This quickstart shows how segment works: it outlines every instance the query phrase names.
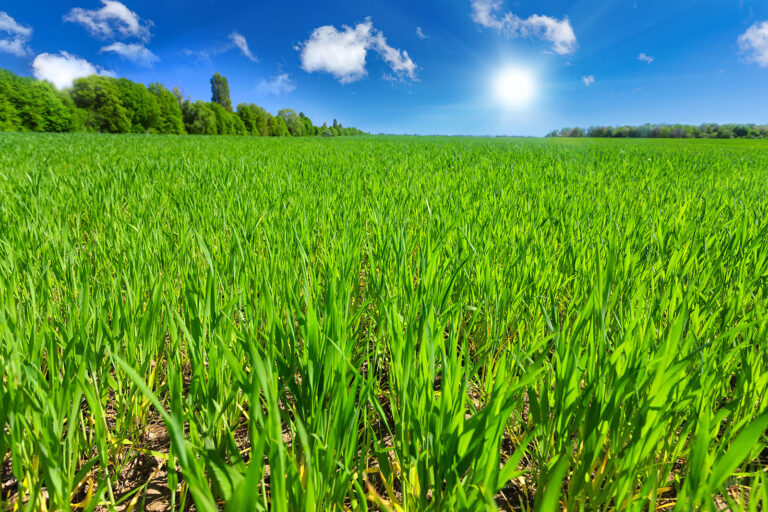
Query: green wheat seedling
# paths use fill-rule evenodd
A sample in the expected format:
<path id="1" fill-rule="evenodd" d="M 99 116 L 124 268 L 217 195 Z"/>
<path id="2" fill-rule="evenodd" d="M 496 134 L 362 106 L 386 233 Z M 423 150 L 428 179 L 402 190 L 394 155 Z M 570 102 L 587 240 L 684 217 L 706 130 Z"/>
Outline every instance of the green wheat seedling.
<path id="1" fill-rule="evenodd" d="M 373 137 L 326 140 L 0 134 L 0 433 L 1 507 L 10 510 L 388 511 L 457 510 L 768 510 L 768 295 L 768 147 L 761 141 L 598 141 Z"/>

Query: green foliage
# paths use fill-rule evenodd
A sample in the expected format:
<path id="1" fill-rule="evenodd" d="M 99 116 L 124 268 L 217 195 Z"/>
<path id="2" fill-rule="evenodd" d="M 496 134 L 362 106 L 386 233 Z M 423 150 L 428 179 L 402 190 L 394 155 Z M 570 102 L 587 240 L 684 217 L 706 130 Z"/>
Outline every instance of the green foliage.
<path id="1" fill-rule="evenodd" d="M 215 73 L 209 82 L 211 83 L 212 97 L 211 102 L 220 105 L 226 110 L 232 112 L 232 106 L 230 98 L 230 91 L 227 79 L 218 73 Z"/>
<path id="2" fill-rule="evenodd" d="M 283 117 L 279 116 L 275 116 L 268 119 L 268 135 L 272 137 L 281 136 L 289 136 L 290 134 L 289 130 L 285 122 Z"/>
<path id="3" fill-rule="evenodd" d="M 21 120 L 15 107 L 10 98 L 1 92 L 0 93 L 0 131 L 19 131 L 22 129 Z"/>
<path id="4" fill-rule="evenodd" d="M 118 79 L 116 83 L 120 95 L 120 99 L 123 106 L 128 112 L 131 122 L 132 132 L 137 133 L 158 133 L 162 124 L 160 107 L 158 101 L 157 96 L 151 93 L 144 85 L 130 81 L 126 79 Z"/>
<path id="5" fill-rule="evenodd" d="M 123 106 L 116 78 L 94 75 L 88 77 L 76 79 L 73 84 L 72 97 L 76 106 L 86 111 L 85 129 L 91 131 L 113 133 L 125 133 L 130 131 L 131 127 L 130 112 Z"/>
<path id="6" fill-rule="evenodd" d="M 85 123 L 88 115 L 87 112 L 77 107 L 71 95 L 69 90 L 60 91 L 51 86 L 55 93 L 66 109 L 68 118 L 69 118 L 67 129 L 67 131 L 78 132 L 85 131 Z"/>
<path id="7" fill-rule="evenodd" d="M 264 109 L 258 105 L 242 103 L 237 106 L 237 112 L 243 122 L 246 130 L 249 135 L 258 136 L 269 136 L 269 118 L 272 116 Z"/>
<path id="8" fill-rule="evenodd" d="M 159 490 L 169 492 L 168 510 L 393 510 L 666 510 L 768 510 L 768 401 L 768 152 L 763 141 L 613 141 L 374 137 L 337 140 L 2 134 L 0 169 L 0 452 L 4 480 L 1 510 L 145 510 Z M 207 112 L 215 129 L 217 110 L 199 101 L 184 107 Z"/>
<path id="9" fill-rule="evenodd" d="M 218 135 L 219 123 L 216 112 L 213 107 L 213 104 L 201 101 L 192 102 L 188 100 L 183 105 L 182 109 L 184 122 L 187 133 L 198 135 Z"/>
<path id="10" fill-rule="evenodd" d="M 720 138 L 724 139 L 737 138 L 763 139 L 768 138 L 768 125 L 738 124 L 719 125 L 711 123 L 707 123 L 699 126 L 685 125 L 657 125 L 647 124 L 639 126 L 622 126 L 616 127 L 594 126 L 585 131 L 581 128 L 564 128 L 560 130 L 554 130 L 547 134 L 547 137 L 585 137 L 612 138 Z"/>
<path id="11" fill-rule="evenodd" d="M 252 110 L 248 104 L 242 103 L 237 105 L 237 113 L 243 123 L 248 135 L 260 136 L 258 128 L 256 124 L 257 118 L 256 113 Z"/>
<path id="12" fill-rule="evenodd" d="M 170 134 L 184 134 L 185 130 L 182 109 L 177 97 L 175 94 L 169 91 L 161 83 L 152 83 L 148 88 L 149 92 L 155 96 L 159 111 L 159 119 L 156 128 L 159 133 Z"/>
<path id="13" fill-rule="evenodd" d="M 192 134 L 211 135 L 249 135 L 248 129 L 238 114 L 226 110 L 220 105 L 216 103 L 208 103 L 200 101 L 193 103 L 186 100 L 183 106 L 184 122 L 188 133 Z"/>
<path id="14" fill-rule="evenodd" d="M 217 134 L 224 135 L 248 135 L 247 131 L 243 122 L 237 114 L 227 110 L 217 103 L 208 104 L 213 111 L 216 118 Z"/>
<path id="15" fill-rule="evenodd" d="M 63 97 L 51 84 L 24 77 L 20 77 L 8 71 L 0 69 L 0 131 L 31 131 L 42 132 L 46 131 L 57 132 L 70 131 L 77 128 L 76 115 L 71 106 L 65 102 Z"/>
<path id="16" fill-rule="evenodd" d="M 321 133 L 303 113 L 297 115 L 292 109 L 283 109 L 279 122 L 261 107 L 253 104 L 239 104 L 237 113 L 232 112 L 226 78 L 216 74 L 211 81 L 216 101 L 211 103 L 186 101 L 178 86 L 169 92 L 160 82 L 146 86 L 129 80 L 98 76 L 87 77 L 77 80 L 71 90 L 58 91 L 49 83 L 16 75 L 0 68 L 0 131 L 26 131 L 49 132 L 80 131 L 122 133 L 199 134 L 211 135 L 296 136 L 313 136 Z M 362 135 L 362 130 L 346 129 L 336 131 L 334 135 Z"/>
<path id="17" fill-rule="evenodd" d="M 303 126 L 303 131 L 305 136 L 312 136 L 316 135 L 316 130 L 311 121 L 303 112 L 299 112 L 299 117 Z"/>
<path id="18" fill-rule="evenodd" d="M 298 137 L 308 135 L 304 121 L 293 109 L 287 108 L 279 111 L 278 115 L 285 123 L 291 136 Z"/>

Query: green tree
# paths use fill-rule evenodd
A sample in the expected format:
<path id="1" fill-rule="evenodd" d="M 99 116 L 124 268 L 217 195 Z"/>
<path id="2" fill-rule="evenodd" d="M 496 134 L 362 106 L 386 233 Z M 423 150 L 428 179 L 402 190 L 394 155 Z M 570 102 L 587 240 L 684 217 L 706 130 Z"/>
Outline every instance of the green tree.
<path id="1" fill-rule="evenodd" d="M 237 105 L 237 114 L 240 118 L 244 125 L 248 135 L 252 135 L 259 136 L 258 131 L 256 127 L 256 115 L 253 111 L 248 104 L 242 103 Z"/>
<path id="2" fill-rule="evenodd" d="M 180 109 L 182 108 L 184 101 L 184 96 L 183 92 L 180 87 L 176 86 L 174 86 L 171 92 L 176 99 L 177 103 L 178 104 Z"/>
<path id="3" fill-rule="evenodd" d="M 729 139 L 734 137 L 734 133 L 731 127 L 727 126 L 720 126 L 717 131 L 717 138 L 725 139 Z"/>
<path id="4" fill-rule="evenodd" d="M 160 115 L 157 129 L 160 133 L 169 134 L 181 134 L 185 133 L 185 128 L 182 107 L 183 103 L 179 102 L 177 96 L 159 83 L 153 83 L 148 87 L 149 92 L 155 96 L 158 106 Z"/>
<path id="5" fill-rule="evenodd" d="M 332 129 L 327 126 L 317 127 L 303 112 L 298 114 L 291 108 L 283 109 L 275 117 L 256 104 L 239 104 L 237 113 L 232 111 L 229 98 L 229 89 L 226 79 L 217 73 L 211 80 L 214 95 L 219 101 L 211 103 L 184 101 L 182 91 L 177 87 L 171 92 L 158 82 L 147 86 L 127 80 L 95 75 L 75 80 L 73 88 L 59 91 L 51 83 L 16 75 L 12 72 L 0 69 L 0 131 L 91 131 L 121 133 L 125 132 L 182 134 L 186 132 L 198 134 L 219 134 L 269 136 L 285 136 L 352 135 L 363 133 L 354 128 L 346 128 L 335 120 Z M 751 125 L 731 125 L 729 130 L 737 129 L 737 136 L 752 137 L 767 137 L 768 128 Z M 716 128 L 718 136 L 723 130 Z"/>
<path id="6" fill-rule="evenodd" d="M 210 135 L 216 135 L 218 132 L 218 123 L 216 114 L 210 104 L 199 100 L 193 103 L 187 99 L 184 104 L 183 112 L 184 122 L 187 132 L 191 134 Z"/>
<path id="7" fill-rule="evenodd" d="M 32 78 L 18 76 L 9 71 L 0 70 L 0 96 L 2 104 L 0 126 L 4 126 L 6 130 L 18 130 L 42 132 L 47 131 L 61 132 L 73 129 L 72 112 L 65 102 L 66 95 L 61 93 L 50 83 L 36 80 Z"/>
<path id="8" fill-rule="evenodd" d="M 121 103 L 119 90 L 115 79 L 108 77 L 94 75 L 88 77 L 75 79 L 72 91 L 72 98 L 77 106 L 87 112 L 85 128 L 90 131 L 114 133 L 128 133 L 132 127 L 128 111 Z"/>
<path id="9" fill-rule="evenodd" d="M 259 106 L 254 104 L 250 104 L 240 103 L 237 108 L 237 112 L 245 127 L 247 134 L 255 136 L 268 136 L 269 132 L 268 121 L 271 116 L 266 110 Z"/>
<path id="10" fill-rule="evenodd" d="M 299 112 L 299 116 L 304 126 L 304 136 L 312 136 L 316 134 L 316 130 L 311 121 L 303 112 Z"/>
<path id="11" fill-rule="evenodd" d="M 299 116 L 293 109 L 287 108 L 278 111 L 278 116 L 283 119 L 291 135 L 297 137 L 305 135 L 305 126 L 302 119 Z"/>
<path id="12" fill-rule="evenodd" d="M 252 104 L 251 107 L 256 116 L 256 127 L 260 136 L 269 136 L 269 119 L 274 117 L 262 107 Z"/>
<path id="13" fill-rule="evenodd" d="M 133 82 L 123 78 L 116 81 L 116 84 L 120 92 L 120 96 L 121 102 L 128 112 L 131 120 L 132 131 L 135 133 L 157 133 L 160 131 L 161 119 L 161 112 L 156 96 L 151 93 L 143 84 Z"/>
<path id="14" fill-rule="evenodd" d="M 733 128 L 733 132 L 736 137 L 738 137 L 743 138 L 748 136 L 750 132 L 750 127 L 746 125 L 737 125 Z"/>
<path id="15" fill-rule="evenodd" d="M 85 125 L 88 115 L 86 111 L 77 107 L 68 90 L 60 91 L 52 87 L 55 93 L 59 98 L 68 113 L 66 116 L 68 119 L 68 124 L 67 131 L 77 132 L 85 130 Z"/>
<path id="16" fill-rule="evenodd" d="M 230 97 L 230 91 L 227 78 L 216 72 L 210 80 L 212 93 L 212 102 L 220 105 L 228 111 L 232 112 L 232 107 Z"/>
<path id="17" fill-rule="evenodd" d="M 279 116 L 270 116 L 268 120 L 268 132 L 269 136 L 289 136 L 290 133 L 286 124 L 283 118 Z"/>
<path id="18" fill-rule="evenodd" d="M 21 130 L 21 121 L 15 108 L 11 100 L 0 92 L 0 131 L 17 131 Z"/>
<path id="19" fill-rule="evenodd" d="M 228 111 L 217 103 L 210 103 L 209 106 L 216 116 L 217 129 L 217 133 L 221 135 L 246 135 L 247 133 L 244 123 L 237 114 Z"/>
<path id="20" fill-rule="evenodd" d="M 712 123 L 705 123 L 698 126 L 678 124 L 669 125 L 665 124 L 646 124 L 638 126 L 621 126 L 617 127 L 601 126 L 591 126 L 585 136 L 593 137 L 663 138 L 768 138 L 768 126 L 749 124 L 733 124 L 719 125 Z M 576 136 L 584 136 L 580 128 L 565 128 L 559 131 L 550 132 L 549 136 L 569 137 Z M 356 134 L 361 132 L 356 129 L 352 129 Z"/>

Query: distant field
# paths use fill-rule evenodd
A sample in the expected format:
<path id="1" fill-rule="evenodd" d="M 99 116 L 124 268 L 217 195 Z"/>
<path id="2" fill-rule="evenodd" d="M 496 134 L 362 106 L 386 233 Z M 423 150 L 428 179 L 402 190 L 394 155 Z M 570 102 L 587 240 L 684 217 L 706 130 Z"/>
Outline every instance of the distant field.
<path id="1" fill-rule="evenodd" d="M 570 510 L 768 510 L 768 141 L 565 140 L 378 137 L 335 139 L 0 134 L 0 460 L 3 466 L 0 508 L 17 510 L 122 510 L 245 510 Z"/>

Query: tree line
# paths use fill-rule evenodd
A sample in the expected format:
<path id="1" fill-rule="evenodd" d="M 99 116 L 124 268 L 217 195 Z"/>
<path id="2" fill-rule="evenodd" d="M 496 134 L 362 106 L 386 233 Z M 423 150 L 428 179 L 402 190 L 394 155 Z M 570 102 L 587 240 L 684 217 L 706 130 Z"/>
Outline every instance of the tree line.
<path id="1" fill-rule="evenodd" d="M 258 105 L 241 103 L 235 111 L 232 107 L 227 79 L 218 73 L 211 78 L 212 100 L 208 102 L 186 99 L 178 88 L 168 90 L 163 84 L 153 83 L 148 86 L 122 78 L 94 75 L 74 80 L 72 88 L 59 90 L 49 82 L 16 75 L 8 70 L 0 69 L 0 131 L 133 133 L 272 136 L 344 136 L 364 134 L 359 129 L 343 126 L 334 119 L 332 125 L 315 126 L 308 117 L 289 108 L 283 109 L 274 116 Z"/>
<path id="2" fill-rule="evenodd" d="M 646 124 L 638 126 L 595 126 L 585 129 L 577 127 L 554 130 L 547 135 L 547 137 L 589 137 L 612 138 L 709 138 L 730 139 L 735 138 L 768 139 L 768 125 L 744 124 L 724 124 L 706 123 L 698 126 L 678 124 Z"/>

